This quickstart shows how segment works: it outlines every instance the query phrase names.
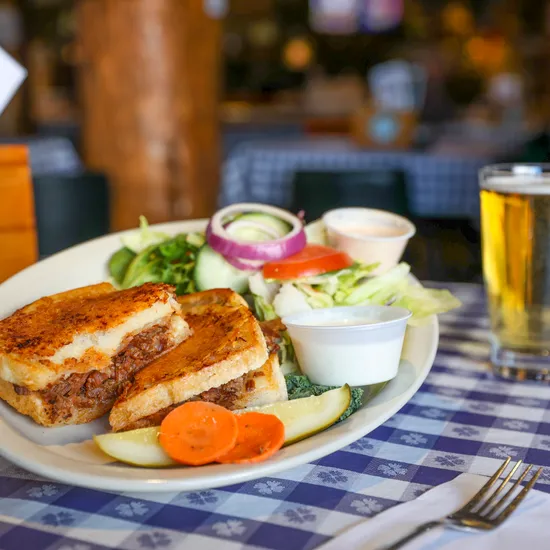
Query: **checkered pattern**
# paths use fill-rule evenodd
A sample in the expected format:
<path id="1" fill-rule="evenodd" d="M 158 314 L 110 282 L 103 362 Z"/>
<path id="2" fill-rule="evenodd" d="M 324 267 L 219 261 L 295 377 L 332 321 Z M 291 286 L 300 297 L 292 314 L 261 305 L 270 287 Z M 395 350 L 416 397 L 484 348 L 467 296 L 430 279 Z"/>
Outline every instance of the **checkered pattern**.
<path id="1" fill-rule="evenodd" d="M 425 383 L 411 401 L 385 424 L 341 451 L 276 476 L 213 490 L 161 495 L 115 494 L 72 487 L 42 479 L 0 460 L 0 550 L 53 550 L 154 549 L 165 550 L 202 548 L 206 550 L 269 549 L 301 550 L 314 548 L 346 528 L 389 507 L 414 498 L 431 487 L 450 480 L 462 472 L 490 475 L 507 455 L 546 468 L 537 485 L 539 489 L 550 493 L 550 387 L 542 384 L 518 383 L 496 380 L 487 370 L 487 321 L 481 287 L 473 285 L 456 285 L 451 289 L 464 303 L 463 308 L 442 317 L 440 347 L 434 366 Z"/>
<path id="2" fill-rule="evenodd" d="M 378 169 L 404 169 L 408 178 L 410 207 L 413 214 L 426 217 L 458 217 L 477 218 L 479 214 L 478 172 L 481 167 L 491 163 L 491 159 L 440 156 L 427 153 L 399 152 L 379 152 L 359 150 L 346 140 L 301 140 L 246 143 L 236 148 L 224 165 L 220 205 L 224 206 L 237 202 L 256 202 L 273 204 L 288 208 L 292 201 L 292 181 L 295 173 L 302 170 L 335 171 Z"/>

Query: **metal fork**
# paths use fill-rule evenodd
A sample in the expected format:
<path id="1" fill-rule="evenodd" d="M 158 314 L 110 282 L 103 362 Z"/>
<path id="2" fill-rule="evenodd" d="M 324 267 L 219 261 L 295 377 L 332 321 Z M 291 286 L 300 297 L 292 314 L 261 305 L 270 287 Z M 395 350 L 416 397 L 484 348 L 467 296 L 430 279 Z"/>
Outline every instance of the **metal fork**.
<path id="1" fill-rule="evenodd" d="M 389 546 L 385 547 L 384 550 L 397 550 L 420 535 L 439 526 L 464 531 L 479 532 L 493 530 L 503 523 L 516 509 L 536 482 L 543 469 L 539 468 L 529 481 L 519 492 L 512 501 L 503 508 L 509 498 L 530 472 L 532 465 L 528 466 L 501 498 L 497 498 L 505 488 L 521 465 L 522 461 L 518 461 L 493 493 L 489 496 L 491 489 L 510 463 L 511 458 L 509 456 L 495 473 L 470 501 L 459 510 L 440 520 L 427 523 L 420 526 L 414 531 Z"/>

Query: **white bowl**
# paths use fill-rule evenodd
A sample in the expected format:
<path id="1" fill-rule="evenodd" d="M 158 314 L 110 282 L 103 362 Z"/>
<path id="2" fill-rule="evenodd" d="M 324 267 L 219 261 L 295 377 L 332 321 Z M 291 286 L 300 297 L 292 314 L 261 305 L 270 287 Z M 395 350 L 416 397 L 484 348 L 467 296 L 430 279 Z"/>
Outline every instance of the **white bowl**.
<path id="1" fill-rule="evenodd" d="M 373 275 L 381 274 L 398 264 L 409 240 L 416 233 L 416 228 L 408 219 L 388 211 L 364 208 L 339 208 L 325 213 L 322 218 L 326 228 L 329 244 L 335 248 L 347 252 L 354 260 L 366 263 L 379 263 L 380 265 L 373 271 Z"/>
<path id="2" fill-rule="evenodd" d="M 287 316 L 282 319 L 287 328 L 295 350 L 298 362 L 303 373 L 315 384 L 334 386 L 348 385 L 353 386 L 362 386 L 388 381 L 396 376 L 404 340 L 407 322 L 411 315 L 410 311 L 404 308 L 389 306 L 354 306 L 312 310 Z"/>

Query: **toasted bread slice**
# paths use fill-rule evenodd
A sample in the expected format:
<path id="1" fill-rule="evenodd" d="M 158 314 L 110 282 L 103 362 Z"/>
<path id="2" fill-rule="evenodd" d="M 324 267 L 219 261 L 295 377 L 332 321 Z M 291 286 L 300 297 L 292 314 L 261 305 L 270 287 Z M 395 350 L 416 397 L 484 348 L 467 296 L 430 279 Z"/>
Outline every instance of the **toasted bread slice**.
<path id="1" fill-rule="evenodd" d="M 26 388 L 33 391 L 40 390 L 73 373 L 83 373 L 93 370 L 101 370 L 109 366 L 113 355 L 119 350 L 126 339 L 158 323 L 170 321 L 175 343 L 179 343 L 191 333 L 181 314 L 181 310 L 172 287 L 164 284 L 147 283 L 139 287 L 118 291 L 107 282 L 42 298 L 22 308 L 0 322 L 0 379 Z"/>
<path id="2" fill-rule="evenodd" d="M 106 414 L 122 389 L 122 384 L 138 370 L 162 354 L 170 350 L 191 334 L 191 329 L 182 316 L 172 286 L 149 283 L 137 288 L 117 292 L 110 284 L 95 285 L 41 299 L 17 311 L 10 317 L 0 322 L 0 397 L 21 413 L 29 416 L 46 427 L 87 422 Z"/>
<path id="3" fill-rule="evenodd" d="M 229 307 L 215 303 L 208 305 L 203 298 L 201 304 L 194 309 L 197 313 L 188 312 L 185 317 L 194 334 L 169 353 L 158 359 L 136 374 L 134 382 L 128 385 L 111 410 L 109 421 L 114 431 L 119 431 L 141 419 L 174 405 L 191 399 L 209 390 L 223 385 L 261 367 L 269 359 L 265 339 L 258 323 L 249 309 L 242 306 L 236 307 Z"/>
<path id="4" fill-rule="evenodd" d="M 202 308 L 206 308 L 212 305 L 218 305 L 228 307 L 248 307 L 246 300 L 240 295 L 232 290 L 227 288 L 215 289 L 180 296 L 177 298 L 182 310 L 182 314 L 191 313 L 198 314 Z"/>
<path id="5" fill-rule="evenodd" d="M 286 401 L 288 397 L 285 379 L 280 368 L 277 353 L 272 353 L 264 364 L 258 369 L 250 372 L 217 388 L 212 388 L 191 399 L 215 403 L 231 410 L 235 410 L 264 405 L 281 401 Z M 135 429 L 160 425 L 163 419 L 175 408 L 182 403 L 177 403 L 140 419 L 133 423 L 122 426 L 117 431 Z"/>
<path id="6" fill-rule="evenodd" d="M 277 353 L 271 353 L 268 359 L 260 369 L 247 373 L 244 377 L 244 391 L 237 394 L 228 408 L 235 410 L 264 405 L 287 400 L 288 396 L 286 384 L 284 376 L 281 370 Z"/>

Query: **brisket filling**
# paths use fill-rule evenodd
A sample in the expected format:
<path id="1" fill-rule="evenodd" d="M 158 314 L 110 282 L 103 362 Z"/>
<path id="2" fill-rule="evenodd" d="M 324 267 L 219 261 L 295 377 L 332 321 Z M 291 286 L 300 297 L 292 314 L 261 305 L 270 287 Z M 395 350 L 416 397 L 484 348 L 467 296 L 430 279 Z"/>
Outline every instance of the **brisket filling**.
<path id="1" fill-rule="evenodd" d="M 217 388 L 213 388 L 189 400 L 191 401 L 195 400 L 211 402 L 220 405 L 232 411 L 235 407 L 235 401 L 247 392 L 253 391 L 256 387 L 254 378 L 265 375 L 260 372 L 250 372 Z M 285 331 L 286 327 L 279 318 L 273 320 L 261 322 L 260 326 L 265 338 L 269 354 L 276 353 L 279 349 L 279 344 L 282 339 L 281 333 Z M 159 426 L 164 418 L 173 410 L 183 403 L 178 403 L 164 408 L 150 415 L 140 419 L 122 429 L 125 431 L 154 426 Z"/>
<path id="2" fill-rule="evenodd" d="M 234 410 L 236 399 L 243 395 L 244 391 L 252 391 L 255 387 L 254 380 L 250 377 L 250 373 L 248 373 L 219 387 L 210 389 L 188 401 L 204 401 L 214 403 L 230 410 Z M 123 428 L 124 431 L 160 425 L 163 419 L 173 410 L 184 403 L 179 403 L 164 408 L 146 417 L 139 419 L 130 425 Z"/>
<path id="3" fill-rule="evenodd" d="M 65 379 L 36 392 L 32 392 L 26 388 L 14 384 L 14 391 L 20 395 L 36 393 L 42 397 L 46 404 L 50 406 L 52 421 L 71 416 L 73 408 L 89 408 L 94 407 L 99 403 L 103 405 L 112 404 L 122 390 L 124 384 L 132 379 L 133 375 L 165 351 L 172 345 L 166 325 L 157 325 L 147 330 L 142 332 L 130 339 L 126 347 L 113 358 L 110 366 L 100 371 L 96 370 L 85 373 L 73 373 Z"/>
<path id="4" fill-rule="evenodd" d="M 279 344 L 282 342 L 282 333 L 286 331 L 286 327 L 279 318 L 273 319 L 274 320 L 260 322 L 260 326 L 265 338 L 269 354 L 278 352 L 280 348 Z"/>

